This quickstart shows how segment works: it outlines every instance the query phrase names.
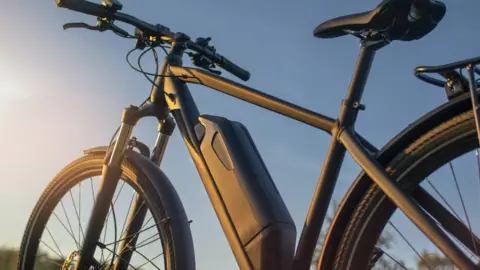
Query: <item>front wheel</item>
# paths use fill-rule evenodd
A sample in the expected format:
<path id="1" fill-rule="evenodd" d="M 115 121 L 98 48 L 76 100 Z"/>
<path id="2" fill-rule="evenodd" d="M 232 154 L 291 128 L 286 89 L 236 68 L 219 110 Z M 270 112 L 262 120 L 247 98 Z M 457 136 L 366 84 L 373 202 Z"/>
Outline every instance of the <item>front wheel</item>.
<path id="1" fill-rule="evenodd" d="M 169 224 L 169 218 L 166 213 L 162 200 L 153 186 L 151 180 L 126 159 L 122 164 L 123 173 L 119 182 L 94 255 L 94 264 L 89 269 L 123 269 L 178 269 L 181 264 L 180 252 L 176 250 L 173 237 L 175 228 Z M 45 190 L 33 211 L 26 228 L 20 250 L 17 270 L 46 269 L 75 269 L 75 264 L 81 250 L 85 231 L 100 182 L 105 155 L 101 153 L 95 153 L 81 158 L 73 162 L 58 174 Z M 138 220 L 138 214 L 143 217 L 134 234 L 128 234 L 129 220 Z"/>
<path id="2" fill-rule="evenodd" d="M 387 171 L 414 199 L 454 241 L 477 266 L 480 258 L 480 241 L 477 234 L 480 230 L 480 213 L 478 209 L 480 190 L 480 162 L 478 150 L 479 145 L 472 110 L 456 116 L 432 129 L 398 154 L 387 167 Z M 336 253 L 333 269 L 455 269 L 451 261 L 447 258 L 407 219 L 376 185 L 372 183 L 351 216 Z"/>

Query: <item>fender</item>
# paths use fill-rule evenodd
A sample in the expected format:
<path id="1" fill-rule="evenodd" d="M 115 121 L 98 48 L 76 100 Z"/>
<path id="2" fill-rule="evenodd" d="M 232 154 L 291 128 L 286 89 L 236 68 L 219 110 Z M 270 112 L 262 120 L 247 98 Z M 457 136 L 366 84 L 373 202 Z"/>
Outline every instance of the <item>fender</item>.
<path id="1" fill-rule="evenodd" d="M 390 163 L 395 156 L 424 134 L 430 130 L 455 116 L 471 109 L 471 102 L 468 94 L 464 94 L 448 102 L 441 105 L 423 116 L 408 126 L 391 140 L 380 150 L 376 153 L 375 157 L 380 164 L 385 167 Z M 325 239 L 317 269 L 320 270 L 326 270 L 333 269 L 334 257 L 341 240 L 341 238 L 356 207 L 371 185 L 372 181 L 363 170 L 356 179 L 344 197 L 333 219 L 330 227 Z"/>
<path id="2" fill-rule="evenodd" d="M 176 255 L 180 264 L 175 266 L 175 269 L 186 269 L 191 270 L 195 269 L 195 260 L 192 235 L 191 234 L 189 222 L 183 205 L 173 185 L 164 173 L 149 159 L 141 154 L 132 150 L 127 150 L 126 157 L 131 164 L 132 164 L 148 178 L 161 199 L 164 206 L 166 214 L 170 219 L 170 226 L 176 228 L 172 230 L 174 243 L 176 251 L 181 253 Z M 84 155 L 95 154 L 107 154 L 107 146 L 101 146 L 84 150 Z"/>

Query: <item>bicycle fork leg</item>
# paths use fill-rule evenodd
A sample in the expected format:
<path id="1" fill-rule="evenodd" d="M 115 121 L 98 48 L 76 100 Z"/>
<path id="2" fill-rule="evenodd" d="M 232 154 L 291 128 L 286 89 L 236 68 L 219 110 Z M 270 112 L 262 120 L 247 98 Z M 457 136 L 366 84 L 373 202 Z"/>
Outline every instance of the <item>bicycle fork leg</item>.
<path id="1" fill-rule="evenodd" d="M 113 269 L 117 270 L 128 269 L 129 264 L 134 251 L 136 250 L 138 237 L 144 227 L 143 223 L 145 219 L 148 210 L 142 197 L 137 194 L 134 205 L 130 211 L 129 218 L 125 231 L 120 237 L 121 241 L 117 254 L 118 256 Z M 164 121 L 160 122 L 158 130 L 159 131 L 151 159 L 157 166 L 160 166 L 169 138 L 172 135 L 175 125 L 173 118 L 169 117 Z M 147 244 L 151 241 L 155 241 L 156 237 L 145 240 Z"/>
<path id="2" fill-rule="evenodd" d="M 442 252 L 453 261 L 454 264 L 461 269 L 478 269 L 475 265 L 460 249 L 434 222 L 413 200 L 412 198 L 400 189 L 396 182 L 391 179 L 385 171 L 365 150 L 356 139 L 352 132 L 344 128 L 340 133 L 339 139 L 354 159 L 365 171 L 384 193 Z"/>
<path id="3" fill-rule="evenodd" d="M 93 264 L 95 251 L 107 216 L 116 188 L 122 174 L 121 165 L 127 145 L 130 139 L 136 120 L 134 116 L 136 113 L 136 108 L 131 107 L 124 110 L 121 127 L 108 164 L 103 167 L 101 182 L 99 188 L 85 234 L 81 252 L 75 268 L 77 270 L 83 270 L 88 269 Z"/>

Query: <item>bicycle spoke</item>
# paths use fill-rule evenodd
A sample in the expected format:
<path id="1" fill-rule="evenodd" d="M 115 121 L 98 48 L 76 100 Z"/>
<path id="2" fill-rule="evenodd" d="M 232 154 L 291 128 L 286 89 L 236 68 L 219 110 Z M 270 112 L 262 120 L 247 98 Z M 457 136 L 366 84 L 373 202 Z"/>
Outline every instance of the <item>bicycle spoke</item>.
<path id="1" fill-rule="evenodd" d="M 119 197 L 126 182 L 127 181 L 123 181 L 118 193 L 113 202 L 113 205 L 115 205 L 117 200 L 118 200 L 118 196 Z"/>
<path id="2" fill-rule="evenodd" d="M 153 219 L 153 215 L 147 220 L 148 221 L 144 223 L 141 228 L 142 230 L 145 226 L 146 227 L 147 224 Z"/>
<path id="3" fill-rule="evenodd" d="M 101 250 L 100 263 L 103 264 L 105 264 L 103 263 L 107 260 L 104 260 L 104 252 L 102 248 Z"/>
<path id="4" fill-rule="evenodd" d="M 67 222 L 69 226 L 71 234 L 70 235 L 74 238 L 75 242 L 79 243 L 76 239 L 74 235 L 74 232 L 69 219 L 66 211 L 62 200 L 60 200 L 60 203 L 64 212 L 65 216 L 67 220 Z"/>
<path id="5" fill-rule="evenodd" d="M 104 233 L 103 243 L 105 243 L 106 234 L 108 226 L 108 222 L 111 212 L 114 207 L 119 196 L 126 182 L 124 181 L 123 181 L 118 193 L 117 194 L 109 211 L 106 218 L 106 225 Z"/>
<path id="6" fill-rule="evenodd" d="M 436 188 L 431 181 L 427 178 L 425 178 L 425 179 L 436 193 L 439 195 L 442 200 L 447 206 L 456 217 L 460 220 L 461 220 L 460 216 L 458 214 L 453 208 L 441 194 Z"/>
<path id="7" fill-rule="evenodd" d="M 164 254 L 163 252 L 161 253 L 160 254 L 155 256 L 149 260 L 147 260 L 147 262 L 137 267 L 140 269 L 144 266 L 146 265 L 152 261 L 163 255 Z"/>
<path id="8" fill-rule="evenodd" d="M 59 257 L 61 260 L 65 260 L 65 258 L 63 257 L 54 250 L 48 245 L 44 242 L 41 240 L 39 241 L 44 245 L 50 250 L 58 256 L 59 256 Z"/>
<path id="9" fill-rule="evenodd" d="M 48 258 L 44 258 L 50 263 L 61 267 L 64 265 L 62 264 L 61 264 L 52 260 Z"/>
<path id="10" fill-rule="evenodd" d="M 423 188 L 419 187 L 412 193 L 412 197 L 433 219 L 433 220 L 445 230 L 452 235 L 454 240 L 455 240 L 468 250 L 472 254 L 474 254 L 470 251 L 475 249 L 471 242 L 471 231 L 465 226 L 463 222 L 459 220 L 453 215 L 437 201 L 426 191 Z M 480 244 L 480 240 L 475 235 L 475 240 L 477 244 Z"/>
<path id="11" fill-rule="evenodd" d="M 125 232 L 125 226 L 131 209 L 131 205 L 132 206 L 135 195 L 135 190 L 132 195 L 132 196 L 129 206 L 124 222 L 122 226 L 121 234 L 120 237 L 124 237 L 123 236 Z"/>
<path id="12" fill-rule="evenodd" d="M 138 208 L 139 209 L 141 209 L 145 203 L 145 200 L 143 200 L 142 203 Z M 132 218 L 132 220 L 137 216 L 138 212 L 138 209 Z M 145 224 L 143 225 L 142 225 L 141 229 L 143 229 Z M 148 220 L 149 222 L 153 216 Z M 123 232 L 122 235 L 123 237 Z"/>
<path id="13" fill-rule="evenodd" d="M 431 269 L 430 265 L 428 263 L 420 254 L 406 238 L 394 224 L 389 220 L 388 222 L 390 226 L 392 226 L 394 229 L 402 238 L 410 247 L 423 262 L 427 265 L 429 269 Z"/>
<path id="14" fill-rule="evenodd" d="M 115 198 L 110 208 L 106 218 L 106 223 L 104 232 L 103 243 L 105 243 L 107 230 L 108 228 L 108 224 L 110 215 L 114 210 L 114 206 L 124 186 L 126 182 L 124 181 L 121 186 L 118 193 Z M 103 254 L 103 249 L 102 251 L 102 256 Z M 107 262 L 108 260 L 109 256 L 108 258 L 107 256 Z M 115 225 L 116 227 L 116 224 Z M 116 238 L 116 235 L 115 236 Z"/>
<path id="15" fill-rule="evenodd" d="M 406 268 L 406 266 L 401 263 L 388 253 L 384 250 L 381 248 L 377 246 L 375 247 L 379 250 L 393 261 L 398 265 L 403 268 L 403 269 L 408 270 L 408 268 Z"/>
<path id="16" fill-rule="evenodd" d="M 159 236 L 159 233 L 156 234 L 151 236 L 146 239 L 145 238 L 142 242 L 138 243 L 137 242 L 137 247 L 141 246 L 142 244 L 151 239 L 157 236 Z"/>
<path id="17" fill-rule="evenodd" d="M 58 244 L 55 240 L 53 236 L 48 228 L 48 226 L 45 226 L 46 229 L 51 238 L 54 243 L 54 244 L 58 250 L 60 255 L 61 255 L 62 258 L 66 257 L 62 254 L 61 249 L 60 249 Z"/>
<path id="18" fill-rule="evenodd" d="M 478 250 L 477 250 L 475 238 L 472 231 L 471 224 L 469 218 L 464 202 L 459 185 L 457 180 L 456 175 L 454 171 L 453 166 L 451 162 L 449 162 L 449 166 L 451 170 L 457 190 L 458 193 L 461 201 L 462 206 L 467 222 L 471 237 L 472 242 L 474 247 L 475 253 L 478 254 Z"/>
<path id="19" fill-rule="evenodd" d="M 469 253 L 469 258 L 471 259 L 476 256 L 475 255 L 471 250 L 471 249 L 466 246 L 466 245 L 455 237 L 452 238 L 465 250 L 465 251 Z M 435 221 L 437 225 L 438 226 L 443 228 L 439 222 Z M 469 240 L 468 242 L 470 242 Z"/>
<path id="20" fill-rule="evenodd" d="M 69 190 L 69 192 L 72 202 L 74 206 L 74 210 L 79 223 L 79 229 L 82 233 L 82 238 L 79 237 L 79 240 L 83 238 L 84 237 L 83 234 L 83 229 L 81 225 L 81 222 L 80 217 L 78 212 L 77 207 L 74 200 L 71 190 Z"/>
<path id="21" fill-rule="evenodd" d="M 80 245 L 78 241 L 75 238 L 73 234 L 69 231 L 65 225 L 59 218 L 55 212 L 53 212 L 53 214 L 60 223 L 71 237 L 73 238 L 76 244 L 78 249 L 80 249 Z"/>
<path id="22" fill-rule="evenodd" d="M 156 241 L 161 239 L 160 236 L 159 237 L 153 240 L 146 243 L 147 244 L 137 245 L 136 248 L 138 249 L 148 245 Z M 143 242 L 145 242 L 144 240 Z"/>
<path id="23" fill-rule="evenodd" d="M 133 268 L 133 270 L 138 270 L 140 269 L 136 268 L 127 261 L 117 254 L 112 250 L 111 250 L 105 246 L 105 247 L 102 248 L 102 250 L 105 249 L 113 254 L 114 257 L 118 257 L 119 258 L 123 261 L 127 263 L 129 266 Z M 110 255 L 109 256 L 110 258 Z"/>
<path id="24" fill-rule="evenodd" d="M 93 204 L 92 205 L 94 206 L 96 201 L 96 197 L 93 185 L 93 181 L 91 176 L 90 179 L 90 186 L 93 200 Z M 101 253 L 101 255 L 100 262 L 103 263 L 104 256 L 104 252 L 102 248 Z M 106 221 L 106 226 L 108 226 L 108 217 Z M 105 235 L 107 234 L 104 234 L 103 243 L 105 240 Z"/>
<path id="25" fill-rule="evenodd" d="M 79 203 L 79 212 L 78 210 L 79 214 L 79 240 L 80 238 L 80 231 L 83 237 L 83 229 L 81 223 L 81 181 L 79 184 L 79 195 L 78 199 Z"/>
<path id="26" fill-rule="evenodd" d="M 149 259 L 144 255 L 136 249 L 134 251 L 140 255 L 151 264 L 157 269 L 160 270 L 162 270 L 152 262 L 153 261 Z"/>
<path id="27" fill-rule="evenodd" d="M 121 255 L 124 251 L 130 244 L 135 238 L 136 235 L 138 235 L 138 234 L 134 234 L 131 236 L 127 235 L 121 240 L 119 242 L 124 240 L 130 237 L 130 239 L 126 245 L 125 244 L 123 248 L 120 253 Z M 146 200 L 143 200 L 142 203 L 138 209 L 141 209 L 141 206 L 142 208 Z M 132 218 L 132 220 L 137 216 L 138 212 L 139 211 L 137 211 Z M 124 231 L 121 236 L 122 238 L 126 231 Z M 143 227 L 143 225 L 141 229 L 140 227 L 140 231 Z"/>
<path id="28" fill-rule="evenodd" d="M 117 239 L 117 227 L 116 216 L 114 208 L 114 205 L 111 203 L 110 203 L 112 211 L 114 223 L 114 238 L 115 242 L 114 249 L 115 251 L 117 248 Z M 109 258 L 110 260 L 110 256 L 109 254 L 106 261 L 108 262 Z M 111 264 L 113 264 L 114 257 L 113 256 Z"/>
<path id="29" fill-rule="evenodd" d="M 139 234 L 152 228 L 157 226 L 157 225 L 162 223 L 170 219 L 168 218 L 164 218 L 159 222 L 148 227 L 139 231 L 131 236 L 126 237 L 111 243 L 105 244 L 105 246 L 109 246 L 115 244 L 117 242 L 123 241 L 129 237 L 133 237 Z"/>
<path id="30" fill-rule="evenodd" d="M 90 183 L 91 189 L 93 200 L 93 205 L 95 205 L 96 198 L 94 190 L 92 177 L 90 177 Z"/>
<path id="31" fill-rule="evenodd" d="M 107 233 L 109 219 L 108 218 L 109 216 L 107 215 L 107 219 L 106 219 L 104 232 L 103 239 L 102 243 L 105 243 L 106 237 L 106 231 Z M 103 248 L 102 250 L 102 254 L 101 258 L 103 258 Z M 109 211 L 110 213 L 110 210 Z"/>

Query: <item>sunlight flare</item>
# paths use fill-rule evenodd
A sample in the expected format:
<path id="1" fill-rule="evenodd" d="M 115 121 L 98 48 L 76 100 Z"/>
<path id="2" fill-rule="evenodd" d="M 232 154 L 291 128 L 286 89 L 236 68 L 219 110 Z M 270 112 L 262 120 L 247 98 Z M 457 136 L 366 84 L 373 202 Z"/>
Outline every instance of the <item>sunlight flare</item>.
<path id="1" fill-rule="evenodd" d="M 9 104 L 11 102 L 19 100 L 27 97 L 26 93 L 24 89 L 22 89 L 21 83 L 16 76 L 12 76 L 14 75 L 9 72 L 4 70 L 0 70 L 0 106 L 4 106 Z"/>

